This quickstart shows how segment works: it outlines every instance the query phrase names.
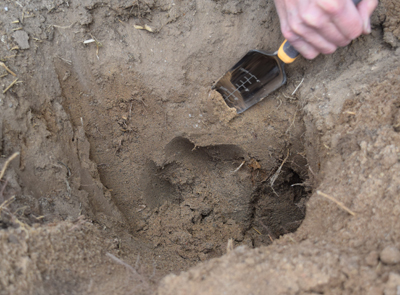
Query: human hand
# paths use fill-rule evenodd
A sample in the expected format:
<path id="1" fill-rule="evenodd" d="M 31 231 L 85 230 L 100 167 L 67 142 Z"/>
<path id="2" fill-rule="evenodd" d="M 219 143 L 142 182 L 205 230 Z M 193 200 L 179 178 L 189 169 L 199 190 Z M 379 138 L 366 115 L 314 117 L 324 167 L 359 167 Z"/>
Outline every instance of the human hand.
<path id="1" fill-rule="evenodd" d="M 339 47 L 346 46 L 354 39 L 363 34 L 368 34 L 371 32 L 370 17 L 378 4 L 378 0 L 363 0 L 356 7 L 351 0 L 274 0 L 281 24 L 281 30 L 283 35 L 298 52 L 308 59 L 312 59 L 321 54 L 331 54 Z"/>

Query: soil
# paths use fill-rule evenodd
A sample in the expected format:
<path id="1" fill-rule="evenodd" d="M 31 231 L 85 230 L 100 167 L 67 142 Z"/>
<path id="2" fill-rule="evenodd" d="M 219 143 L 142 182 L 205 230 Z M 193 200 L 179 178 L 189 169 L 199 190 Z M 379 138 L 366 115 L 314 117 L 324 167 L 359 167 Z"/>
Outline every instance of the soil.
<path id="1" fill-rule="evenodd" d="M 0 294 L 386 294 L 400 294 L 400 98 L 400 7 L 395 0 L 382 0 L 372 18 L 372 34 L 361 37 L 332 55 L 309 61 L 301 58 L 286 67 L 287 84 L 242 114 L 228 108 L 219 94 L 210 89 L 214 82 L 250 49 L 274 52 L 283 40 L 273 2 L 262 0 L 141 1 L 5 0 L 0 5 L 0 58 L 6 67 L 0 67 L 0 156 L 0 171 L 6 172 L 0 178 Z"/>

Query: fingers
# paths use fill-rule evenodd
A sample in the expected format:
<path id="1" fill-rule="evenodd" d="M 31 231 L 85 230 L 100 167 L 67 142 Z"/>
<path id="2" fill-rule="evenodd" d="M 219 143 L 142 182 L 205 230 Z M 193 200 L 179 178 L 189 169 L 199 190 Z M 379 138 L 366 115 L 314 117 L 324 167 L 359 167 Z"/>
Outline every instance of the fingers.
<path id="1" fill-rule="evenodd" d="M 331 22 L 337 29 L 341 33 L 342 37 L 348 40 L 352 40 L 356 38 L 363 33 L 363 23 L 360 15 L 356 7 L 351 0 L 318 0 L 316 3 L 323 11 L 328 17 Z"/>
<path id="2" fill-rule="evenodd" d="M 285 37 L 289 42 L 301 55 L 307 59 L 313 59 L 319 55 L 320 51 L 302 38 L 290 39 L 289 39 Z"/>
<path id="3" fill-rule="evenodd" d="M 370 16 L 377 6 L 378 0 L 364 0 L 356 7 L 352 0 L 275 0 L 277 10 L 281 23 L 281 29 L 284 36 L 303 56 L 309 59 L 315 58 L 319 53 L 328 54 L 332 53 L 339 47 L 345 46 L 363 33 L 365 34 L 370 33 Z"/>
<path id="4" fill-rule="evenodd" d="M 371 33 L 371 30 L 370 17 L 376 8 L 378 4 L 378 0 L 363 0 L 357 7 L 359 13 L 361 17 L 363 24 L 363 34 L 367 34 Z"/>
<path id="5" fill-rule="evenodd" d="M 288 13 L 286 27 L 282 26 L 282 32 L 286 39 L 305 57 L 309 59 L 315 58 L 319 53 L 330 54 L 336 50 L 338 46 L 345 46 L 352 40 L 342 34 L 331 21 L 329 15 L 313 2 L 307 2 L 301 1 L 292 14 Z"/>
<path id="6" fill-rule="evenodd" d="M 306 11 L 301 14 L 301 18 L 303 23 L 305 24 L 305 28 L 303 32 L 299 32 L 299 35 L 303 36 L 308 42 L 313 44 L 317 48 L 321 49 L 320 53 L 328 54 L 332 53 L 340 46 L 344 46 L 348 45 L 351 41 L 351 39 L 340 31 L 332 20 L 330 15 L 316 5 L 310 5 Z"/>

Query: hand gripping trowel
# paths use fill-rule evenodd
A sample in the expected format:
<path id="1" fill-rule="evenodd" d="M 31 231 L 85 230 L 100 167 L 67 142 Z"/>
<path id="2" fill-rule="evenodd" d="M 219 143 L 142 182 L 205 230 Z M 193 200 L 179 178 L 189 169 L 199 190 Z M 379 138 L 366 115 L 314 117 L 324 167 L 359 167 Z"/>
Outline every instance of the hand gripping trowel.
<path id="1" fill-rule="evenodd" d="M 262 100 L 271 93 L 286 83 L 286 76 L 284 68 L 284 64 L 290 64 L 296 59 L 299 54 L 290 44 L 286 39 L 282 44 L 277 52 L 271 54 L 258 50 L 251 50 L 243 57 L 211 87 L 220 93 L 228 106 L 236 108 L 237 112 L 241 113 Z M 362 0 L 353 0 L 353 4 L 357 5 Z"/>

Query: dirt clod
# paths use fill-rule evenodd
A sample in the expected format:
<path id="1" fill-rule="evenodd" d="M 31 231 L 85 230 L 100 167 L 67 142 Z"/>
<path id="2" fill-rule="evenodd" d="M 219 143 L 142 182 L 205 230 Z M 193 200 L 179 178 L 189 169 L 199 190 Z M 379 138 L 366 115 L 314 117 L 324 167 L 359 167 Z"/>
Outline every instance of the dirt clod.
<path id="1" fill-rule="evenodd" d="M 28 34 L 24 31 L 20 30 L 13 33 L 13 37 L 15 41 L 18 45 L 20 49 L 29 49 L 30 47 L 29 42 L 29 38 Z"/>
<path id="2" fill-rule="evenodd" d="M 370 252 L 366 257 L 365 260 L 367 264 L 367 265 L 372 267 L 377 265 L 378 263 L 379 256 L 378 252 L 374 251 Z"/>
<path id="3" fill-rule="evenodd" d="M 390 265 L 396 264 L 400 263 L 400 252 L 396 247 L 390 246 L 388 246 L 384 248 L 380 254 L 380 260 L 384 263 Z"/>

